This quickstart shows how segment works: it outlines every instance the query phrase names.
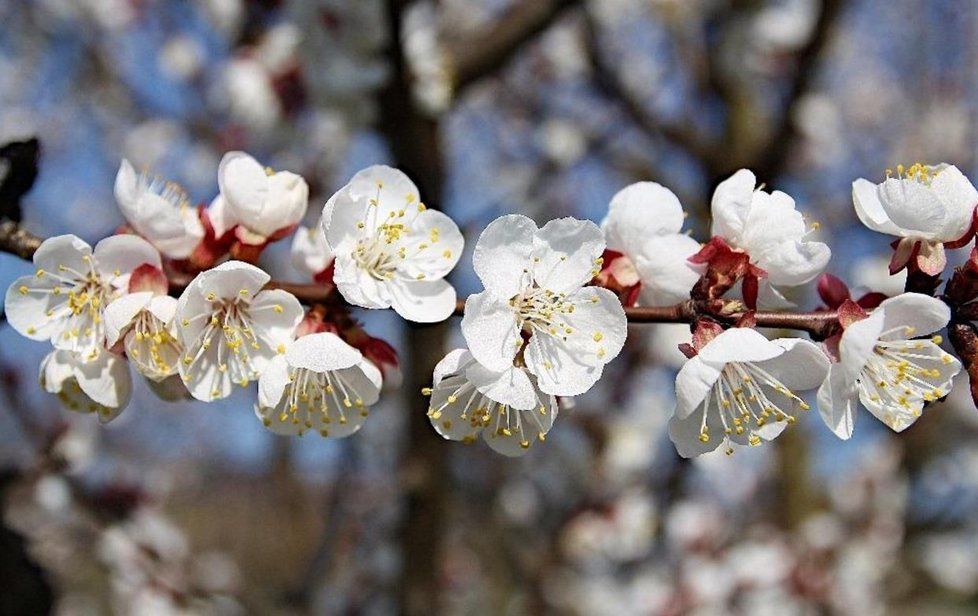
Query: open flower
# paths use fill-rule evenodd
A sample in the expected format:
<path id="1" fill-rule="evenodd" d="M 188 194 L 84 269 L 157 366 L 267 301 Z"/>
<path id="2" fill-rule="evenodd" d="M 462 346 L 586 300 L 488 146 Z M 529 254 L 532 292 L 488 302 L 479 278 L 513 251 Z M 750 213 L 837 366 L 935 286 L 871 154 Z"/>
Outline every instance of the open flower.
<path id="1" fill-rule="evenodd" d="M 284 353 L 273 358 L 259 379 L 259 402 L 255 409 L 258 417 L 269 430 L 284 435 L 301 435 L 307 430 L 314 430 L 324 437 L 343 438 L 359 430 L 368 414 L 368 407 L 377 402 L 382 382 L 381 372 L 358 351 L 331 332 L 308 334 L 292 342 Z"/>
<path id="2" fill-rule="evenodd" d="M 186 352 L 179 364 L 179 371 L 191 394 L 198 399 L 208 401 L 229 396 L 233 382 L 243 386 L 256 379 L 276 354 L 284 353 L 303 314 L 301 306 L 294 296 L 282 290 L 261 290 L 270 278 L 267 273 L 252 265 L 238 261 L 228 261 L 196 277 L 179 298 L 176 313 L 179 336 Z"/>
<path id="3" fill-rule="evenodd" d="M 187 196 L 180 186 L 144 172 L 138 174 L 128 160 L 123 159 L 115 180 L 114 192 L 122 214 L 135 232 L 153 244 L 163 255 L 172 259 L 187 259 L 204 237 L 204 229 L 196 208 L 190 206 Z"/>
<path id="4" fill-rule="evenodd" d="M 433 377 L 433 387 L 423 392 L 431 397 L 428 416 L 435 430 L 446 439 L 472 443 L 481 432 L 484 441 L 494 450 L 506 456 L 519 456 L 524 454 L 534 440 L 543 441 L 556 419 L 558 408 L 556 397 L 540 391 L 525 368 L 512 366 L 500 371 L 493 371 L 478 363 L 466 349 L 457 349 L 452 351 L 435 366 Z"/>
<path id="5" fill-rule="evenodd" d="M 104 347 L 105 333 L 103 315 L 104 307 L 127 290 L 131 273 L 144 263 L 158 269 L 161 265 L 159 253 L 144 239 L 131 235 L 117 235 L 101 240 L 93 251 L 89 245 L 74 235 L 62 235 L 46 239 L 33 255 L 36 274 L 16 279 L 7 290 L 5 304 L 8 320 L 19 333 L 33 340 L 51 340 L 55 348 L 67 350 L 80 354 L 83 359 L 94 359 Z"/>
<path id="6" fill-rule="evenodd" d="M 829 261 L 831 252 L 825 244 L 804 239 L 819 226 L 807 227 L 802 214 L 795 209 L 795 201 L 788 195 L 779 191 L 768 192 L 756 187 L 756 179 L 751 171 L 742 168 L 717 186 L 713 196 L 711 206 L 713 219 L 712 232 L 714 238 L 722 238 L 727 245 L 736 251 L 742 251 L 749 255 L 750 265 L 762 271 L 752 274 L 761 278 L 758 294 L 761 304 L 776 305 L 786 303 L 778 288 L 797 286 L 811 281 L 823 271 Z"/>
<path id="7" fill-rule="evenodd" d="M 103 352 L 91 361 L 83 361 L 73 352 L 62 350 L 54 350 L 45 357 L 40 366 L 39 383 L 44 390 L 56 395 L 67 409 L 82 413 L 95 413 L 103 424 L 117 417 L 128 404 L 131 394 L 131 377 L 125 360 L 113 353 Z"/>
<path id="8" fill-rule="evenodd" d="M 174 318 L 177 306 L 177 300 L 166 295 L 166 279 L 158 269 L 160 280 L 157 284 L 143 285 L 149 290 L 140 290 L 139 278 L 154 276 L 152 272 L 144 273 L 143 267 L 137 269 L 130 281 L 130 292 L 115 300 L 106 307 L 104 317 L 106 325 L 107 346 L 112 347 L 122 339 L 127 356 L 141 374 L 153 381 L 161 381 L 176 374 L 183 348 L 177 336 Z"/>
<path id="9" fill-rule="evenodd" d="M 789 423 L 794 423 L 796 411 L 810 408 L 795 392 L 817 387 L 823 380 L 828 370 L 829 360 L 815 344 L 802 339 L 785 339 L 769 340 L 755 330 L 748 328 L 732 328 L 701 340 L 697 354 L 687 361 L 676 377 L 677 405 L 669 427 L 670 436 L 680 455 L 688 458 L 712 451 L 724 443 L 728 454 L 733 452 L 732 444 L 755 445 L 776 438 Z"/>
<path id="10" fill-rule="evenodd" d="M 463 248 L 464 241 L 455 223 L 443 213 L 427 209 L 419 199 L 418 189 L 403 172 L 386 166 L 374 166 L 358 172 L 347 185 L 330 198 L 323 210 L 322 223 L 326 241 L 335 256 L 334 282 L 344 298 L 353 305 L 379 309 L 391 307 L 405 319 L 417 322 L 439 322 L 449 317 L 455 308 L 455 289 L 443 279 L 457 263 Z"/>
<path id="11" fill-rule="evenodd" d="M 287 171 L 275 172 L 259 164 L 254 158 L 243 152 L 227 152 L 219 165 L 218 178 L 220 194 L 209 206 L 208 215 L 218 238 L 233 229 L 235 236 L 241 244 L 259 247 L 288 235 L 305 215 L 308 203 L 308 186 L 301 176 Z"/>
<path id="12" fill-rule="evenodd" d="M 291 257 L 294 267 L 305 274 L 313 278 L 316 282 L 331 283 L 332 277 L 333 254 L 322 230 L 322 222 L 313 227 L 300 226 L 294 234 L 291 249 Z"/>
<path id="13" fill-rule="evenodd" d="M 548 394 L 568 396 L 584 393 L 600 378 L 604 365 L 616 357 L 624 344 L 627 326 L 624 310 L 615 294 L 606 289 L 586 285 L 598 272 L 605 243 L 600 230 L 593 222 L 566 218 L 550 221 L 540 230 L 529 217 L 508 214 L 492 222 L 480 236 L 473 255 L 474 269 L 487 290 L 467 298 L 462 330 L 474 358 L 487 369 L 498 372 L 509 370 L 518 358 L 537 379 L 539 388 Z"/>
<path id="14" fill-rule="evenodd" d="M 894 244 L 895 252 L 890 264 L 890 273 L 897 273 L 910 263 L 928 275 L 938 275 L 946 266 L 945 246 L 955 248 L 966 245 L 975 234 L 974 219 L 975 209 L 978 204 L 978 192 L 972 184 L 955 166 L 942 163 L 934 166 L 917 163 L 908 168 L 898 165 L 895 178 L 888 169 L 886 179 L 878 185 L 862 178 L 853 182 L 853 199 L 856 212 L 861 221 L 872 230 L 900 238 Z"/>
<path id="15" fill-rule="evenodd" d="M 690 290 L 701 274 L 687 259 L 700 250 L 699 242 L 680 232 L 686 215 L 677 197 L 668 189 L 654 182 L 639 182 L 622 189 L 612 198 L 607 216 L 601 225 L 607 244 L 602 273 L 612 277 L 619 287 L 637 289 L 637 304 L 648 306 L 664 306 L 688 299 Z"/>
<path id="16" fill-rule="evenodd" d="M 936 335 L 929 339 L 914 339 L 915 336 L 926 336 L 946 326 L 950 318 L 949 307 L 938 299 L 917 293 L 908 293 L 883 301 L 869 316 L 846 325 L 838 344 L 838 363 L 832 363 L 828 376 L 818 393 L 819 410 L 828 427 L 843 440 L 852 436 L 857 402 L 861 402 L 876 418 L 895 431 L 901 431 L 912 425 L 921 414 L 925 403 L 936 401 L 950 393 L 953 378 L 961 369 L 961 362 L 940 348 L 941 337 Z"/>

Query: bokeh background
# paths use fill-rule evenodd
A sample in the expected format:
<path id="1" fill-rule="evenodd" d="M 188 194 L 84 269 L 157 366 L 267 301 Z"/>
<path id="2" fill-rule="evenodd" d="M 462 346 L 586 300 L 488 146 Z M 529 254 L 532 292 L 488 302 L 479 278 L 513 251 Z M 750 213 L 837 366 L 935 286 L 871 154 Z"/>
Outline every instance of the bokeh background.
<path id="1" fill-rule="evenodd" d="M 684 326 L 633 326 L 626 348 L 597 387 L 564 410 L 546 442 L 513 461 L 482 447 L 443 442 L 430 430 L 418 392 L 443 352 L 462 343 L 457 320 L 440 327 L 408 328 L 388 314 L 357 314 L 401 352 L 404 386 L 387 391 L 361 432 L 344 441 L 278 438 L 260 427 L 246 391 L 217 404 L 162 403 L 140 382 L 131 406 L 107 428 L 64 411 L 35 385 L 37 365 L 47 350 L 0 323 L 0 495 L 0 614 L 538 614 L 972 614 L 978 610 L 978 415 L 962 386 L 903 435 L 893 435 L 863 412 L 852 441 L 840 442 L 811 414 L 771 445 L 681 462 L 665 434 Z M 469 249 L 452 279 L 462 295 L 477 289 L 468 257 L 481 228 L 497 215 L 518 211 L 541 222 L 565 214 L 600 221 L 614 192 L 632 181 L 654 179 L 680 195 L 696 238 L 708 239 L 710 193 L 717 181 L 740 167 L 751 167 L 765 184 L 793 195 L 835 253 L 829 270 L 857 286 L 896 293 L 903 282 L 886 276 L 887 239 L 863 231 L 851 210 L 850 181 L 861 176 L 876 180 L 897 163 L 950 161 L 975 178 L 978 104 L 978 1 L 950 0 L 3 0 L 0 4 L 0 142 L 36 136 L 42 144 L 40 176 L 23 203 L 24 226 L 42 236 L 70 232 L 94 243 L 121 223 L 111 186 L 122 156 L 181 183 L 198 203 L 216 195 L 216 167 L 224 150 L 245 149 L 275 168 L 301 172 L 311 185 L 310 225 L 328 196 L 362 166 L 385 161 L 412 175 L 428 204 L 445 209 L 466 233 Z M 289 262 L 287 240 L 265 252 L 262 263 L 277 279 L 303 280 Z M 29 264 L 0 254 L 0 288 L 30 270 Z M 817 305 L 811 293 L 793 298 L 806 308 Z"/>

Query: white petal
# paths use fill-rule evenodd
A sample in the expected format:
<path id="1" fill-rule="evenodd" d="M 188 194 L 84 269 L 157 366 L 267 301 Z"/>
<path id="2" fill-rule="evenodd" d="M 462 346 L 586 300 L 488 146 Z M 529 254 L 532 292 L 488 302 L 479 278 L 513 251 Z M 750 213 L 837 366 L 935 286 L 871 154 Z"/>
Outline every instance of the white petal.
<path id="1" fill-rule="evenodd" d="M 389 282 L 388 287 L 391 298 L 391 305 L 400 316 L 409 321 L 424 323 L 431 323 L 444 321 L 454 312 L 456 305 L 456 293 L 454 287 L 444 280 L 402 280 L 396 279 Z"/>
<path id="2" fill-rule="evenodd" d="M 131 212 L 139 195 L 137 190 L 138 176 L 135 170 L 131 164 L 127 159 L 122 159 L 114 184 L 114 194 L 124 214 L 128 218 L 127 210 Z"/>
<path id="3" fill-rule="evenodd" d="M 254 296 L 270 281 L 270 276 L 258 267 L 241 261 L 232 260 L 223 263 L 203 273 L 198 277 L 199 281 L 200 292 L 205 295 L 213 292 L 218 298 L 229 300 L 238 299 L 244 296 Z"/>
<path id="4" fill-rule="evenodd" d="M 96 403 L 113 410 L 111 413 L 99 413 L 100 422 L 107 422 L 114 418 L 128 405 L 131 395 L 131 375 L 125 360 L 111 353 L 103 352 L 96 360 L 78 363 L 75 367 L 74 372 L 81 390 Z"/>
<path id="5" fill-rule="evenodd" d="M 686 235 L 676 234 L 649 238 L 634 258 L 634 264 L 642 284 L 640 292 L 640 304 L 644 306 L 667 306 L 689 299 L 690 291 L 700 277 L 700 267 L 693 266 L 686 260 L 700 249 L 700 243 Z"/>
<path id="6" fill-rule="evenodd" d="M 535 409 L 538 404 L 535 390 L 526 372 L 521 368 L 511 367 L 501 372 L 490 370 L 474 361 L 465 371 L 465 376 L 479 392 L 494 401 L 519 410 Z"/>
<path id="7" fill-rule="evenodd" d="M 683 419 L 675 413 L 669 422 L 669 436 L 680 456 L 684 458 L 692 458 L 713 451 L 721 444 L 722 439 L 717 436 L 723 434 L 722 426 L 716 421 L 717 425 L 707 424 L 711 437 L 705 444 L 700 439 L 702 415 L 702 408 L 700 412 L 694 413 Z M 712 414 L 707 418 L 712 420 Z"/>
<path id="8" fill-rule="evenodd" d="M 34 253 L 33 262 L 37 268 L 55 273 L 59 271 L 60 265 L 86 275 L 89 270 L 88 262 L 83 258 L 92 254 L 92 249 L 88 244 L 76 236 L 68 234 L 49 238 L 43 242 Z"/>
<path id="9" fill-rule="evenodd" d="M 354 305 L 374 309 L 385 309 L 390 307 L 392 302 L 391 293 L 389 287 L 390 281 L 377 280 L 364 269 L 360 268 L 354 260 L 347 255 L 341 254 L 336 257 L 333 279 L 337 289 L 346 301 Z"/>
<path id="10" fill-rule="evenodd" d="M 488 428 L 482 431 L 482 435 L 483 439 L 491 449 L 507 457 L 520 457 L 526 454 L 529 448 L 522 446 L 521 441 L 525 438 L 529 443 L 533 443 L 533 435 L 521 437 L 521 435 L 515 432 L 508 436 L 504 434 L 499 434 Z"/>
<path id="11" fill-rule="evenodd" d="M 852 187 L 853 200 L 856 213 L 861 222 L 871 230 L 881 233 L 899 236 L 901 231 L 890 219 L 878 196 L 878 186 L 865 179 L 861 178 L 853 182 Z"/>
<path id="12" fill-rule="evenodd" d="M 942 166 L 932 181 L 930 186 L 937 199 L 944 205 L 946 216 L 940 239 L 947 241 L 959 239 L 967 232 L 971 225 L 974 211 L 978 201 L 978 192 L 969 180 L 953 165 Z"/>
<path id="13" fill-rule="evenodd" d="M 517 295 L 526 283 L 525 272 L 529 266 L 534 247 L 534 236 L 537 231 L 536 224 L 529 218 L 519 215 L 506 215 L 495 220 L 487 226 L 480 236 L 473 253 L 473 268 L 487 290 L 499 299 L 507 300 Z"/>
<path id="14" fill-rule="evenodd" d="M 758 265 L 768 273 L 769 283 L 776 285 L 796 286 L 809 282 L 823 272 L 829 261 L 832 252 L 825 243 L 791 240 L 769 244 L 768 248 L 751 255 L 756 259 Z"/>
<path id="15" fill-rule="evenodd" d="M 703 361 L 718 365 L 730 362 L 757 362 L 767 360 L 781 355 L 785 352 L 784 348 L 773 343 L 754 329 L 734 327 L 726 330 L 709 342 L 700 350 L 698 355 Z"/>
<path id="16" fill-rule="evenodd" d="M 444 375 L 434 387 L 430 398 L 429 420 L 437 433 L 447 440 L 470 442 L 483 429 L 480 421 L 478 421 L 476 411 L 491 404 L 488 400 L 471 388 L 464 375 L 453 372 Z"/>
<path id="17" fill-rule="evenodd" d="M 278 406 L 286 387 L 290 382 L 287 359 L 282 355 L 278 355 L 269 362 L 260 376 L 258 386 L 258 400 L 261 407 L 270 408 Z"/>
<path id="18" fill-rule="evenodd" d="M 550 221 L 536 233 L 534 240 L 534 252 L 533 277 L 540 287 L 559 293 L 568 293 L 579 288 L 594 277 L 600 269 L 595 262 L 601 256 L 605 248 L 604 238 L 599 227 L 590 221 L 578 220 L 570 217 Z"/>
<path id="19" fill-rule="evenodd" d="M 646 242 L 650 241 L 654 236 L 678 234 L 684 222 L 685 214 L 679 200 L 672 191 L 654 182 L 639 182 L 630 185 L 616 193 L 610 202 L 609 211 L 601 226 L 604 232 L 608 248 L 631 256 Z"/>
<path id="20" fill-rule="evenodd" d="M 438 362 L 433 371 L 433 384 L 437 385 L 448 375 L 460 373 L 465 365 L 474 361 L 471 355 L 467 349 L 454 349 L 447 354 L 443 359 Z"/>
<path id="21" fill-rule="evenodd" d="M 250 227 L 260 218 L 269 195 L 269 180 L 264 167 L 249 155 L 243 152 L 234 151 L 225 153 L 220 163 L 218 171 L 218 185 L 226 207 L 233 211 L 236 217 Z"/>
<path id="22" fill-rule="evenodd" d="M 604 288 L 589 286 L 580 289 L 565 298 L 575 306 L 573 312 L 564 315 L 564 322 L 571 329 L 571 333 L 567 333 L 566 329 L 558 334 L 561 344 L 567 338 L 569 352 L 580 356 L 591 365 L 605 364 L 617 357 L 623 347 L 627 334 L 627 318 L 618 297 L 612 292 Z"/>
<path id="23" fill-rule="evenodd" d="M 106 330 L 106 346 L 111 347 L 116 343 L 138 313 L 142 311 L 148 304 L 153 296 L 152 292 L 142 292 L 123 295 L 106 306 L 103 314 Z"/>
<path id="24" fill-rule="evenodd" d="M 868 317 L 851 324 L 844 330 L 839 345 L 841 367 L 847 380 L 854 382 L 860 375 L 868 360 L 873 353 L 884 324 L 884 312 L 878 309 Z"/>
<path id="25" fill-rule="evenodd" d="M 209 220 L 214 229 L 216 238 L 220 238 L 240 223 L 235 213 L 227 203 L 223 196 L 219 195 L 209 204 L 206 212 Z"/>
<path id="26" fill-rule="evenodd" d="M 398 270 L 412 280 L 422 275 L 428 280 L 442 278 L 452 270 L 458 261 L 464 248 L 464 240 L 455 222 L 444 213 L 434 210 L 426 210 L 417 215 L 411 227 L 411 238 L 417 238 L 407 250 L 407 258 L 398 266 Z"/>
<path id="27" fill-rule="evenodd" d="M 912 331 L 903 330 L 891 335 L 895 338 L 907 338 L 927 335 L 937 331 L 946 326 L 951 316 L 949 307 L 942 301 L 933 297 L 917 293 L 905 293 L 883 301 L 877 309 L 885 314 L 881 330 L 885 331 L 900 327 L 911 327 Z"/>
<path id="28" fill-rule="evenodd" d="M 677 404 L 675 412 L 677 418 L 682 420 L 687 418 L 698 408 L 702 406 L 713 386 L 720 378 L 720 369 L 704 362 L 699 356 L 694 356 L 683 365 L 676 377 L 676 392 Z"/>
<path id="29" fill-rule="evenodd" d="M 375 165 L 358 172 L 347 185 L 352 198 L 363 201 L 371 199 L 376 199 L 376 219 L 381 222 L 386 221 L 392 213 L 406 225 L 410 226 L 415 216 L 423 210 L 418 189 L 408 176 L 398 169 L 382 165 Z"/>
<path id="30" fill-rule="evenodd" d="M 95 246 L 94 255 L 98 270 L 102 275 L 111 278 L 116 276 L 129 274 L 141 265 L 148 264 L 161 269 L 161 261 L 159 253 L 151 244 L 141 237 L 123 234 L 108 237 L 102 240 Z"/>
<path id="31" fill-rule="evenodd" d="M 741 240 L 741 245 L 750 252 L 752 257 L 757 257 L 757 254 L 773 244 L 791 240 L 798 241 L 806 234 L 806 227 L 803 216 L 795 208 L 795 201 L 788 195 L 779 191 L 768 193 L 760 190 L 754 192 Z"/>
<path id="32" fill-rule="evenodd" d="M 312 276 L 327 269 L 333 259 L 332 252 L 326 242 L 321 226 L 317 225 L 313 227 L 299 227 L 294 234 L 291 249 L 292 264 L 300 271 L 307 275 Z"/>
<path id="33" fill-rule="evenodd" d="M 294 336 L 296 326 L 302 320 L 304 312 L 300 303 L 292 294 L 282 290 L 274 289 L 260 292 L 251 303 L 248 309 L 255 335 L 263 346 L 258 355 L 274 355 L 283 346 L 288 347 Z M 261 372 L 262 364 L 257 357 L 253 357 L 254 369 Z"/>
<path id="34" fill-rule="evenodd" d="M 177 299 L 169 296 L 155 295 L 149 302 L 146 307 L 147 310 L 164 324 L 171 324 L 176 313 L 178 303 Z"/>
<path id="35" fill-rule="evenodd" d="M 68 300 L 66 291 L 56 296 L 50 290 L 58 285 L 57 281 L 49 277 L 24 276 L 14 280 L 5 292 L 4 309 L 8 322 L 21 335 L 37 341 L 59 338 L 66 327 L 67 318 L 61 314 L 68 310 L 66 304 Z M 27 293 L 21 293 L 26 288 Z M 50 312 L 53 316 L 47 316 Z"/>
<path id="36" fill-rule="evenodd" d="M 928 239 L 936 236 L 942 229 L 945 219 L 945 209 L 942 203 L 935 198 L 929 187 L 913 179 L 904 179 L 888 178 L 880 185 L 879 192 L 880 200 L 892 223 L 904 231 L 903 235 Z"/>
<path id="37" fill-rule="evenodd" d="M 524 354 L 526 365 L 529 371 L 536 376 L 538 386 L 543 392 L 557 396 L 574 396 L 586 393 L 600 378 L 603 372 L 604 362 L 596 363 L 593 355 L 576 353 L 556 337 L 538 333 L 531 337 Z"/>
<path id="38" fill-rule="evenodd" d="M 465 311 L 461 324 L 461 329 L 473 357 L 484 366 L 492 370 L 501 371 L 511 366 L 517 352 L 522 344 L 522 340 L 514 311 L 507 301 L 495 298 L 489 291 L 471 295 L 466 300 Z"/>
<path id="39" fill-rule="evenodd" d="M 369 199 L 357 200 L 351 194 L 349 186 L 345 186 L 338 191 L 328 200 L 323 209 L 320 224 L 322 228 L 327 245 L 333 252 L 337 252 L 341 246 L 352 246 L 361 233 L 360 224 L 366 225 L 367 222 L 376 223 L 376 212 L 373 212 L 371 218 L 367 220 Z M 363 233 L 373 233 L 376 224 L 372 224 L 370 229 L 364 228 Z"/>
<path id="40" fill-rule="evenodd" d="M 725 238 L 737 246 L 741 243 L 741 238 L 745 231 L 745 226 L 752 202 L 756 179 L 753 173 L 746 169 L 741 169 L 717 186 L 712 198 L 711 207 L 713 220 L 712 227 L 712 235 Z"/>
<path id="41" fill-rule="evenodd" d="M 307 335 L 299 338 L 290 345 L 285 355 L 288 364 L 296 368 L 304 368 L 317 373 L 322 373 L 351 367 L 360 363 L 362 356 L 360 352 L 345 342 L 338 336 L 330 332 L 324 332 Z"/>
<path id="42" fill-rule="evenodd" d="M 797 391 L 802 391 L 816 388 L 824 381 L 828 372 L 830 363 L 828 358 L 818 346 L 809 341 L 797 338 L 783 338 L 772 341 L 776 345 L 785 349 L 784 353 L 777 358 L 757 363 L 758 366 L 770 374 L 788 388 Z"/>

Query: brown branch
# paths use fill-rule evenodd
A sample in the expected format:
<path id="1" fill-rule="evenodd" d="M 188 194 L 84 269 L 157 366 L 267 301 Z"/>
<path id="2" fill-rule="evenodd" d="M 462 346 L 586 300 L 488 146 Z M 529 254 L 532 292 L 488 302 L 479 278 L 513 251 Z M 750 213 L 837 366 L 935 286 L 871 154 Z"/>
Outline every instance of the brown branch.
<path id="1" fill-rule="evenodd" d="M 652 323 L 690 323 L 700 316 L 708 316 L 729 324 L 736 322 L 744 314 L 740 313 L 720 315 L 691 300 L 674 305 L 662 307 L 626 307 L 625 311 L 628 322 L 637 324 Z M 825 337 L 835 324 L 837 317 L 836 312 L 772 312 L 763 311 L 753 313 L 757 327 L 805 331 L 818 338 Z M 265 288 L 286 290 L 306 305 L 327 304 L 337 301 L 333 286 L 314 283 L 295 283 L 271 280 Z M 0 226 L 0 252 L 9 252 L 29 260 L 43 239 L 3 222 Z M 192 276 L 181 273 L 169 272 L 170 294 L 177 295 L 192 281 Z M 454 316 L 464 315 L 465 300 L 458 300 Z M 17 238 L 16 241 L 6 242 L 5 236 Z"/>
<path id="2" fill-rule="evenodd" d="M 473 83 L 497 71 L 516 55 L 520 48 L 554 23 L 567 9 L 577 6 L 582 0 L 532 0 L 517 4 L 485 32 L 460 36 L 456 39 L 447 41 L 454 74 L 453 82 L 456 92 L 460 92 Z"/>

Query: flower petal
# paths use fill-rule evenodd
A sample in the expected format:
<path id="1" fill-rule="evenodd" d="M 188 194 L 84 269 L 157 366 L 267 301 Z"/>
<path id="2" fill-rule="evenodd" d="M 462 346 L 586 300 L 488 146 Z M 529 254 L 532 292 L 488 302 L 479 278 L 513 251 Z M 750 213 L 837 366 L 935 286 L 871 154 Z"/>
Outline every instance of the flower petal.
<path id="1" fill-rule="evenodd" d="M 438 362 L 433 371 L 433 384 L 437 385 L 446 377 L 452 374 L 457 374 L 462 372 L 463 368 L 474 360 L 467 349 L 454 349 L 447 354 L 443 359 Z"/>
<path id="2" fill-rule="evenodd" d="M 881 233 L 900 236 L 901 232 L 900 228 L 892 222 L 879 198 L 878 187 L 868 180 L 861 178 L 853 182 L 852 187 L 853 200 L 856 213 L 861 222 L 871 230 Z"/>
<path id="3" fill-rule="evenodd" d="M 816 388 L 824 381 L 828 372 L 830 363 L 828 357 L 817 345 L 809 341 L 797 338 L 783 338 L 772 341 L 772 343 L 783 348 L 785 352 L 777 358 L 760 362 L 756 365 L 770 374 L 788 388 L 797 391 L 802 391 Z"/>
<path id="4" fill-rule="evenodd" d="M 690 291 L 700 277 L 702 267 L 695 267 L 688 263 L 688 258 L 700 250 L 700 244 L 695 240 L 681 233 L 650 238 L 644 243 L 634 258 L 634 263 L 642 284 L 640 292 L 640 304 L 644 306 L 668 306 L 688 299 Z"/>
<path id="5" fill-rule="evenodd" d="M 320 225 L 312 227 L 299 227 L 294 234 L 291 249 L 291 257 L 293 265 L 300 271 L 309 276 L 313 276 L 327 269 L 332 260 L 333 256 Z"/>
<path id="6" fill-rule="evenodd" d="M 522 340 L 514 311 L 507 301 L 498 299 L 488 291 L 471 295 L 466 300 L 465 311 L 461 324 L 461 329 L 473 357 L 481 364 L 490 370 L 501 371 L 511 366 L 517 352 L 522 344 Z"/>
<path id="7" fill-rule="evenodd" d="M 694 356 L 687 361 L 678 372 L 676 379 L 676 392 L 677 404 L 675 412 L 677 418 L 683 420 L 690 416 L 697 408 L 701 408 L 713 387 L 719 379 L 721 373 L 720 369 L 705 362 L 698 356 Z"/>
<path id="8" fill-rule="evenodd" d="M 161 268 L 161 259 L 159 253 L 149 242 L 138 236 L 125 234 L 107 237 L 99 242 L 94 248 L 94 257 L 99 273 L 110 279 L 128 274 L 143 264 L 149 264 L 156 268 Z M 119 283 L 126 284 L 126 280 Z"/>
<path id="9" fill-rule="evenodd" d="M 320 224 L 328 247 L 335 253 L 342 247 L 352 248 L 361 232 L 359 225 L 365 225 L 368 211 L 368 199 L 358 200 L 351 195 L 349 186 L 345 186 L 338 191 L 328 200 L 323 209 Z"/>
<path id="10" fill-rule="evenodd" d="M 336 259 L 333 280 L 336 285 L 337 289 L 346 301 L 354 305 L 374 309 L 385 309 L 391 307 L 392 301 L 390 285 L 389 281 L 380 281 L 372 276 L 364 269 L 359 267 L 351 258 L 340 255 Z"/>
<path id="11" fill-rule="evenodd" d="M 796 286 L 809 282 L 823 272 L 828 263 L 832 253 L 826 244 L 820 242 L 789 240 L 769 244 L 767 248 L 752 255 L 756 258 L 758 266 L 767 271 L 770 284 L 779 285 Z"/>
<path id="12" fill-rule="evenodd" d="M 601 225 L 609 249 L 631 256 L 655 236 L 678 234 L 684 222 L 685 214 L 679 200 L 672 191 L 654 182 L 638 182 L 624 188 L 614 195 L 610 203 L 608 214 Z"/>
<path id="13" fill-rule="evenodd" d="M 116 417 L 128 404 L 131 397 L 132 380 L 127 363 L 124 359 L 112 353 L 102 352 L 96 360 L 77 363 L 74 368 L 74 374 L 82 391 L 96 403 L 112 410 L 108 413 L 99 413 L 99 420 L 105 423 Z"/>
<path id="14" fill-rule="evenodd" d="M 694 413 L 684 419 L 675 413 L 669 422 L 669 436 L 680 456 L 684 458 L 692 458 L 715 450 L 723 440 L 715 435 L 723 434 L 723 430 L 718 419 L 713 424 L 708 421 L 707 427 L 712 437 L 705 442 L 700 440 L 702 417 L 701 413 Z M 715 414 L 708 415 L 708 420 L 712 420 Z"/>
<path id="15" fill-rule="evenodd" d="M 296 368 L 302 368 L 318 373 L 322 373 L 351 367 L 358 364 L 363 359 L 360 352 L 345 342 L 336 334 L 329 332 L 323 332 L 303 336 L 292 342 L 285 354 L 286 359 L 289 365 Z"/>
<path id="16" fill-rule="evenodd" d="M 750 210 L 756 183 L 755 175 L 747 169 L 741 169 L 719 184 L 714 192 L 711 203 L 711 209 L 713 220 L 711 232 L 713 236 L 723 237 L 734 244 L 740 244 Z"/>
<path id="17" fill-rule="evenodd" d="M 511 407 L 518 410 L 526 410 L 535 409 L 538 403 L 535 389 L 524 369 L 515 367 L 511 367 L 501 372 L 490 370 L 474 361 L 465 371 L 465 376 L 481 394 L 494 401 Z"/>
<path id="18" fill-rule="evenodd" d="M 376 200 L 376 221 L 384 222 L 393 215 L 406 225 L 410 226 L 418 213 L 425 210 L 420 200 L 419 190 L 406 174 L 395 168 L 383 165 L 375 165 L 359 171 L 347 185 L 351 197 L 364 203 L 372 199 Z"/>
<path id="19" fill-rule="evenodd" d="M 534 249 L 534 237 L 537 230 L 536 224 L 530 219 L 521 215 L 507 215 L 498 218 L 489 224 L 479 237 L 473 252 L 473 264 L 474 270 L 487 290 L 499 299 L 507 300 L 518 294 L 525 284 L 525 272 L 529 266 Z"/>
<path id="20" fill-rule="evenodd" d="M 534 235 L 534 254 L 533 277 L 540 287 L 559 293 L 568 293 L 579 288 L 597 275 L 599 268 L 596 261 L 602 254 L 605 248 L 604 238 L 599 227 L 592 222 L 568 217 L 550 221 Z"/>
<path id="21" fill-rule="evenodd" d="M 703 361 L 717 365 L 733 362 L 759 362 L 777 357 L 786 352 L 784 348 L 775 344 L 754 329 L 734 327 L 726 330 L 714 338 L 700 350 L 698 355 Z"/>
<path id="22" fill-rule="evenodd" d="M 422 323 L 431 323 L 444 321 L 455 311 L 457 297 L 455 290 L 449 283 L 442 279 L 434 280 L 400 280 L 394 279 L 388 285 L 391 297 L 391 305 L 398 314 L 406 320 Z"/>
<path id="23" fill-rule="evenodd" d="M 199 275 L 198 279 L 199 292 L 206 296 L 210 293 L 214 293 L 216 297 L 226 300 L 238 299 L 244 296 L 254 297 L 270 280 L 270 276 L 258 267 L 241 261 L 232 260 L 223 263 Z"/>
<path id="24" fill-rule="evenodd" d="M 111 347 L 117 342 L 139 312 L 146 308 L 153 296 L 152 292 L 129 293 L 120 297 L 106 306 L 103 314 L 106 330 L 106 346 Z"/>
<path id="25" fill-rule="evenodd" d="M 853 382 L 860 376 L 866 364 L 873 352 L 884 326 L 884 312 L 878 308 L 868 317 L 851 324 L 844 330 L 839 343 L 840 361 L 841 367 L 848 381 Z"/>
<path id="26" fill-rule="evenodd" d="M 592 357 L 576 353 L 558 337 L 537 333 L 531 337 L 524 355 L 527 367 L 537 378 L 538 387 L 545 393 L 560 396 L 574 396 L 586 393 L 597 381 L 603 372 L 604 362 L 596 363 Z"/>
<path id="27" fill-rule="evenodd" d="M 421 276 L 428 280 L 441 278 L 448 274 L 458 262 L 464 247 L 464 240 L 455 222 L 444 213 L 434 210 L 426 210 L 417 215 L 411 227 L 411 237 L 417 239 L 415 244 L 407 248 L 408 255 L 398 266 L 398 270 L 413 280 Z"/>
<path id="28" fill-rule="evenodd" d="M 907 338 L 926 335 L 937 331 L 946 326 L 950 319 L 950 308 L 941 300 L 920 293 L 905 293 L 883 301 L 877 309 L 885 314 L 881 331 L 886 331 L 895 328 L 912 328 L 909 332 L 902 330 L 892 336 L 896 338 Z"/>

